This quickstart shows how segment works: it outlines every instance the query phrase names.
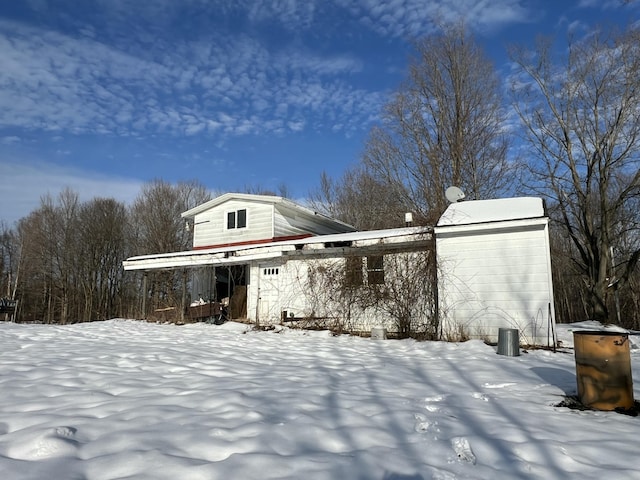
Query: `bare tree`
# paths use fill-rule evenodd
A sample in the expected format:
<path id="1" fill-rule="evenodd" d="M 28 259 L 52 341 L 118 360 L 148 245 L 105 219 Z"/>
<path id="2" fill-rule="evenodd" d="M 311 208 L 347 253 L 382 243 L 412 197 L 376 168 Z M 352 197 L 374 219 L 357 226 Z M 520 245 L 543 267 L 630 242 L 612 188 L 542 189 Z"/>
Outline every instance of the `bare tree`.
<path id="1" fill-rule="evenodd" d="M 415 43 L 415 54 L 410 63 L 407 78 L 384 109 L 380 124 L 371 129 L 359 165 L 347 171 L 341 179 L 333 182 L 324 176 L 319 190 L 313 194 L 314 207 L 325 204 L 343 220 L 360 227 L 398 226 L 403 224 L 403 213 L 413 212 L 416 224 L 433 224 L 448 206 L 444 194 L 447 187 L 454 185 L 461 187 L 470 199 L 493 197 L 508 190 L 514 171 L 513 165 L 507 161 L 506 115 L 500 81 L 492 64 L 462 25 L 444 27 L 443 32 L 429 36 Z"/>
<path id="2" fill-rule="evenodd" d="M 1 288 L 19 301 L 18 321 L 43 321 L 47 323 L 62 323 L 110 318 L 122 315 L 134 316 L 140 297 L 140 279 L 124 276 L 122 261 L 132 254 L 184 250 L 190 247 L 190 232 L 186 231 L 180 217 L 180 213 L 210 199 L 207 190 L 196 182 L 187 182 L 172 186 L 160 181 L 145 188 L 130 213 L 123 204 L 111 199 L 97 198 L 85 203 L 80 202 L 77 193 L 67 188 L 54 198 L 49 195 L 44 196 L 39 207 L 18 222 L 15 232 L 3 228 L 0 238 L 0 269 L 2 276 Z M 186 290 L 186 276 L 181 272 L 169 272 L 165 283 L 152 284 L 158 298 L 162 297 L 174 305 L 182 292 Z"/>
<path id="3" fill-rule="evenodd" d="M 162 253 L 185 250 L 189 248 L 191 239 L 189 231 L 186 229 L 180 214 L 185 211 L 209 200 L 210 195 L 205 187 L 197 182 L 181 182 L 176 185 L 170 184 L 162 180 L 156 180 L 143 186 L 142 191 L 133 203 L 132 210 L 133 226 L 137 236 L 137 250 L 141 253 Z"/>
<path id="4" fill-rule="evenodd" d="M 12 291 L 17 268 L 17 262 L 15 232 L 8 227 L 4 222 L 0 222 L 0 297 L 12 298 Z"/>
<path id="5" fill-rule="evenodd" d="M 613 293 L 626 284 L 636 268 L 640 254 L 638 201 L 640 193 L 640 85 L 637 73 L 640 69 L 640 33 L 633 29 L 623 32 L 595 32 L 580 40 L 569 39 L 568 48 L 562 46 L 557 56 L 552 39 L 540 39 L 534 50 L 512 49 L 512 57 L 520 68 L 514 76 L 513 87 L 516 108 L 524 126 L 534 160 L 530 164 L 532 189 L 548 199 L 552 218 L 557 221 L 572 244 L 571 257 L 582 278 L 591 318 L 603 321 L 613 321 L 611 310 Z"/>
<path id="6" fill-rule="evenodd" d="M 191 231 L 187 229 L 181 217 L 181 213 L 208 201 L 211 197 L 206 188 L 197 181 L 183 182 L 173 185 L 161 180 L 157 180 L 144 186 L 141 193 L 134 202 L 131 210 L 130 223 L 134 238 L 134 250 L 139 254 L 162 253 L 188 250 L 191 246 Z M 154 274 L 143 295 L 151 297 L 150 305 L 145 302 L 145 308 L 180 307 L 180 319 L 184 310 L 187 276 L 185 271 L 178 272 L 168 271 Z M 141 312 L 146 318 L 147 312 Z"/>
<path id="7" fill-rule="evenodd" d="M 47 304 L 50 282 L 48 256 L 44 248 L 46 242 L 41 241 L 43 218 L 42 211 L 38 209 L 18 221 L 16 229 L 16 237 L 20 247 L 18 262 L 19 273 L 16 284 L 16 297 L 19 301 L 19 310 L 16 316 L 16 320 L 42 320 L 47 318 L 44 314 L 44 308 Z"/>
<path id="8" fill-rule="evenodd" d="M 77 212 L 79 204 L 77 194 L 69 189 L 64 189 L 55 200 L 49 194 L 43 197 L 39 208 L 18 223 L 18 236 L 21 247 L 20 259 L 21 273 L 18 285 L 22 308 L 27 316 L 35 320 L 43 319 L 48 323 L 66 323 L 74 318 L 76 312 L 69 309 L 74 305 L 78 279 L 76 274 L 77 248 Z"/>
<path id="9" fill-rule="evenodd" d="M 122 311 L 120 300 L 124 280 L 122 262 L 127 256 L 127 213 L 125 205 L 113 199 L 96 198 L 81 205 L 78 214 L 78 224 L 79 248 L 77 252 L 77 272 L 84 301 L 80 312 L 81 318 L 87 321 L 107 319 Z"/>
<path id="10" fill-rule="evenodd" d="M 416 43 L 416 55 L 411 61 L 408 78 L 384 111 L 382 124 L 371 131 L 365 150 L 363 160 L 367 169 L 375 178 L 389 186 L 418 215 L 435 220 L 447 207 L 444 192 L 448 186 L 456 185 L 462 188 L 470 199 L 492 197 L 501 192 L 508 186 L 512 169 L 507 160 L 507 138 L 505 134 L 505 114 L 499 79 L 493 66 L 462 25 L 446 28 L 444 33 L 429 36 Z"/>
<path id="11" fill-rule="evenodd" d="M 245 185 L 242 192 L 249 194 L 278 196 L 291 199 L 293 194 L 289 187 L 286 183 L 282 182 L 274 189 L 265 187 L 259 184 L 249 185 Z"/>
<path id="12" fill-rule="evenodd" d="M 310 203 L 313 208 L 334 218 L 339 219 L 361 230 L 369 230 L 398 227 L 404 225 L 404 213 L 411 210 L 411 206 L 404 203 L 401 196 L 394 194 L 393 186 L 377 179 L 366 170 L 363 165 L 358 165 L 347 170 L 339 180 L 333 180 L 324 172 L 321 177 L 319 189 L 310 194 Z M 426 222 L 416 218 L 416 224 L 425 224 Z"/>
<path id="13" fill-rule="evenodd" d="M 20 246 L 16 232 L 8 227 L 4 222 L 0 222 L 0 297 L 8 306 L 10 301 L 12 311 L 10 312 L 8 308 L 4 315 L 0 315 L 0 319 L 11 320 L 15 318 L 15 303 L 16 287 L 20 272 Z"/>

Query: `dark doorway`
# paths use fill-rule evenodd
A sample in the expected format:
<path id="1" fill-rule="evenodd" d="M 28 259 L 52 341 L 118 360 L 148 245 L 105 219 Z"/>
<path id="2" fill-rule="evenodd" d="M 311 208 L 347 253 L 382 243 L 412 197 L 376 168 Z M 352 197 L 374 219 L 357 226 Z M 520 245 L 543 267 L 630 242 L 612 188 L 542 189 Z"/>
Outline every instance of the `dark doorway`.
<path id="1" fill-rule="evenodd" d="M 191 295 L 192 301 L 215 302 L 220 302 L 228 306 L 228 310 L 230 319 L 239 319 L 246 318 L 247 312 L 247 286 L 249 282 L 249 270 L 248 265 L 230 265 L 228 266 L 209 266 L 200 268 L 193 271 L 191 286 Z"/>

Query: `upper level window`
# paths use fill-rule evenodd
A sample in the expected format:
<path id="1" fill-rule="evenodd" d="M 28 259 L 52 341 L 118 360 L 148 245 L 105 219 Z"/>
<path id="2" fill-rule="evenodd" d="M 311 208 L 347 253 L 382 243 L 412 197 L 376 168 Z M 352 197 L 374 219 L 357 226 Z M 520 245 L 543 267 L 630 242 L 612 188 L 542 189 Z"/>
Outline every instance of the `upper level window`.
<path id="1" fill-rule="evenodd" d="M 241 210 L 227 212 L 227 229 L 232 229 L 245 228 L 247 225 L 247 214 L 246 209 L 239 209 Z"/>

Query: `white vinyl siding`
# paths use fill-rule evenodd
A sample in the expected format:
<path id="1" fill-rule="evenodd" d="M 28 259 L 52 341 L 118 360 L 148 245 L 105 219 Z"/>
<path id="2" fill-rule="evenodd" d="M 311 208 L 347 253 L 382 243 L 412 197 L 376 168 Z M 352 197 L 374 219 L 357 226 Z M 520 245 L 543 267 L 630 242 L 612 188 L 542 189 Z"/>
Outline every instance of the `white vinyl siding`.
<path id="1" fill-rule="evenodd" d="M 194 220 L 194 248 L 254 241 L 311 234 L 316 235 L 336 233 L 336 225 L 328 222 L 326 218 L 267 202 L 252 201 L 244 199 L 232 199 L 195 215 Z M 243 216 L 245 221 L 242 227 L 242 223 Z"/>
<path id="2" fill-rule="evenodd" d="M 209 210 L 196 215 L 194 221 L 194 248 L 268 239 L 273 238 L 273 205 L 265 203 L 230 200 Z M 246 211 L 246 227 L 238 228 L 237 224 L 238 218 L 238 211 Z M 235 213 L 235 228 L 228 228 L 228 213 Z"/>
<path id="3" fill-rule="evenodd" d="M 443 317 L 443 330 L 445 334 L 463 329 L 468 336 L 497 341 L 498 328 L 518 328 L 523 342 L 538 342 L 545 343 L 549 324 L 549 305 L 553 305 L 547 227 L 544 221 L 526 228 L 496 229 L 486 232 L 479 231 L 467 232 L 462 229 L 456 232 L 440 233 L 436 229 L 436 249 L 438 257 L 440 310 Z"/>
<path id="4" fill-rule="evenodd" d="M 301 229 L 298 225 L 295 217 L 284 216 L 281 212 L 276 209 L 274 213 L 274 232 L 276 237 L 286 237 L 308 233 L 308 230 Z"/>
<path id="5" fill-rule="evenodd" d="M 337 304 L 325 303 L 326 292 L 317 290 L 310 285 L 310 269 L 331 265 L 339 271 L 347 269 L 347 258 L 351 258 L 353 263 L 353 257 L 337 257 L 324 259 L 291 259 L 285 262 L 257 262 L 253 264 L 251 278 L 258 279 L 257 293 L 248 298 L 248 312 L 251 320 L 255 320 L 254 315 L 258 313 L 260 325 L 273 325 L 282 323 L 282 312 L 286 311 L 288 317 L 317 319 L 319 323 L 329 328 L 333 321 L 339 321 L 354 331 L 369 332 L 372 326 L 383 326 L 393 332 L 394 327 L 393 318 L 381 313 L 374 308 L 361 309 L 354 306 L 353 312 L 359 313 L 348 321 Z M 365 257 L 359 257 L 361 278 L 365 271 Z M 255 281 L 251 288 L 256 288 Z"/>

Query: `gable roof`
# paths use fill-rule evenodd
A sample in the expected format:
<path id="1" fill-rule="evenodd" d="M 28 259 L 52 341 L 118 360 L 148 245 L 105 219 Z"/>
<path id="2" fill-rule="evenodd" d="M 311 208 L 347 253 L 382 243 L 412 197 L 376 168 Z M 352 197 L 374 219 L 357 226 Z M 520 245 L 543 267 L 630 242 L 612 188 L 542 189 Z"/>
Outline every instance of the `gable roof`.
<path id="1" fill-rule="evenodd" d="M 331 223 L 339 227 L 346 232 L 357 230 L 353 226 L 303 206 L 281 196 L 234 193 L 226 193 L 195 207 L 181 214 L 181 218 L 192 218 L 196 215 L 232 200 L 239 200 L 248 202 L 272 204 L 272 205 L 293 211 L 298 214 L 316 218 L 325 223 Z"/>

